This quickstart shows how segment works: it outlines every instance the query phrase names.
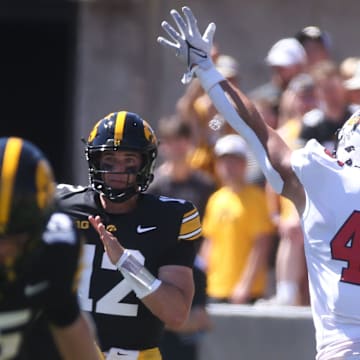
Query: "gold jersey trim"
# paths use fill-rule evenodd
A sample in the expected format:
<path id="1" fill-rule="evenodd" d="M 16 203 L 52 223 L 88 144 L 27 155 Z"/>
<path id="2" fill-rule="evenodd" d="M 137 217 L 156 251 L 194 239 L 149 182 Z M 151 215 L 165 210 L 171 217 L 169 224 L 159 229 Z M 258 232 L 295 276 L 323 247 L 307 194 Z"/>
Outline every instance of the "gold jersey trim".
<path id="1" fill-rule="evenodd" d="M 180 233 L 178 237 L 179 240 L 192 240 L 196 239 L 200 236 L 202 232 L 200 218 L 199 214 L 196 208 L 193 208 L 192 210 L 184 214 L 184 216 L 182 220 L 182 224 L 180 229 Z"/>

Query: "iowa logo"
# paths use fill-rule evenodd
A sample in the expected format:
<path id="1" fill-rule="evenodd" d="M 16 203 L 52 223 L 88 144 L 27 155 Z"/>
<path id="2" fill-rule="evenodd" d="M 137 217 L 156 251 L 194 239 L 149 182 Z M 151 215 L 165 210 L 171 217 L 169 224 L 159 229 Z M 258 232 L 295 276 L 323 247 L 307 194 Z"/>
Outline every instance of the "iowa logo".
<path id="1" fill-rule="evenodd" d="M 149 125 L 144 119 L 143 121 L 144 129 L 144 133 L 145 137 L 149 142 L 153 143 L 153 144 L 157 142 L 157 140 L 155 134 Z"/>
<path id="2" fill-rule="evenodd" d="M 106 226 L 106 230 L 110 232 L 115 232 L 117 231 L 117 227 L 115 226 L 116 225 L 110 224 Z"/>
<path id="3" fill-rule="evenodd" d="M 93 128 L 89 135 L 88 140 L 89 143 L 91 143 L 95 138 L 97 134 L 99 125 L 100 125 L 101 121 L 101 120 L 96 123 L 96 124 Z"/>

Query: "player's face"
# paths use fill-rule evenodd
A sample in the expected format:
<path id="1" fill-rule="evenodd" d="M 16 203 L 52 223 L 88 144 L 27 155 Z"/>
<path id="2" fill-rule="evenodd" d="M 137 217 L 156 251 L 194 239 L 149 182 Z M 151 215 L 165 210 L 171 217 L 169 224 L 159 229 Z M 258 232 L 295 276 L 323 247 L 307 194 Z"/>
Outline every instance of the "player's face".
<path id="1" fill-rule="evenodd" d="M 0 264 L 5 265 L 11 265 L 14 260 L 24 251 L 25 244 L 28 239 L 28 234 L 17 234 L 15 235 L 8 235 L 0 238 Z"/>
<path id="2" fill-rule="evenodd" d="M 110 151 L 103 154 L 100 160 L 100 169 L 108 172 L 103 175 L 105 184 L 115 189 L 121 189 L 126 187 L 135 182 L 136 178 L 136 175 L 140 168 L 142 163 L 142 159 L 141 154 L 135 151 Z"/>

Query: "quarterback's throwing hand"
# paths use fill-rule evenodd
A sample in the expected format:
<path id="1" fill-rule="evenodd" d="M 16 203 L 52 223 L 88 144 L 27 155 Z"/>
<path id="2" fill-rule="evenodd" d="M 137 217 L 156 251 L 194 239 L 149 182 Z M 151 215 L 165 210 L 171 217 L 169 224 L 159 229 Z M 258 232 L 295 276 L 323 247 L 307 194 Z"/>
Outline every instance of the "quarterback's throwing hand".
<path id="1" fill-rule="evenodd" d="M 190 8 L 188 7 L 183 7 L 182 9 L 185 19 L 175 10 L 173 8 L 170 13 L 176 23 L 178 30 L 177 32 L 168 22 L 164 21 L 160 24 L 170 37 L 172 41 L 160 36 L 158 37 L 157 41 L 161 44 L 175 51 L 176 56 L 180 58 L 187 66 L 188 71 L 184 75 L 182 79 L 182 83 L 187 83 L 192 79 L 194 67 L 197 65 L 205 69 L 211 66 L 212 61 L 210 54 L 213 42 L 213 39 L 216 28 L 215 23 L 210 23 L 207 27 L 203 35 L 201 35 L 197 25 L 197 21 Z"/>
<path id="2" fill-rule="evenodd" d="M 124 251 L 124 249 L 118 241 L 118 239 L 114 236 L 110 232 L 106 230 L 105 226 L 102 222 L 101 218 L 98 216 L 94 217 L 89 215 L 88 219 L 92 226 L 97 231 L 102 242 L 109 258 L 112 263 L 115 264 L 117 263 Z"/>

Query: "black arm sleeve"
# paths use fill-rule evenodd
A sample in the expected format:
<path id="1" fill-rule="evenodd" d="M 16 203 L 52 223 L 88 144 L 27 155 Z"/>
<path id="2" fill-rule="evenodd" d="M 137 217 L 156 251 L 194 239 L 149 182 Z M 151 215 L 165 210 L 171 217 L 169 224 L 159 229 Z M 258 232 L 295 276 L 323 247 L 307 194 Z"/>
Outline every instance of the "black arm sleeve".
<path id="1" fill-rule="evenodd" d="M 76 290 L 77 290 L 77 286 L 76 282 L 78 277 L 79 267 L 78 261 L 79 255 L 79 251 L 78 247 L 71 244 L 65 244 L 62 243 L 49 246 L 47 258 L 48 264 L 47 268 L 50 273 L 51 271 L 51 286 L 49 292 L 47 301 L 44 305 L 44 312 L 50 323 L 56 326 L 63 327 L 67 326 L 74 322 L 79 315 L 80 311 Z"/>

